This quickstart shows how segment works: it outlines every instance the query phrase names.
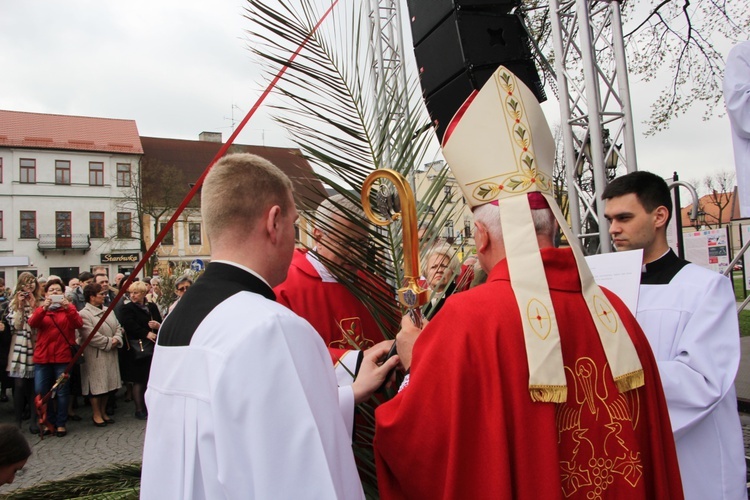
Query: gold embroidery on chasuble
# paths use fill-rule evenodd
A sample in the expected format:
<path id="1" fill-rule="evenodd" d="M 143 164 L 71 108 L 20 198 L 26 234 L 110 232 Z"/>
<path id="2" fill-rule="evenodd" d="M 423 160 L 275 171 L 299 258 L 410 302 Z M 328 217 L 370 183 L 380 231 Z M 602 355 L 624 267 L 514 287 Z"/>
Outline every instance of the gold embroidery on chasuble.
<path id="1" fill-rule="evenodd" d="M 352 349 L 356 347 L 357 349 L 364 350 L 374 345 L 374 342 L 364 337 L 362 322 L 359 317 L 344 318 L 338 322 L 338 326 L 342 333 L 341 339 L 329 343 L 329 347 L 341 349 Z"/>
<path id="2" fill-rule="evenodd" d="M 636 487 L 643 474 L 643 466 L 639 452 L 632 451 L 625 442 L 632 434 L 623 432 L 623 427 L 636 428 L 639 422 L 640 406 L 638 391 L 634 389 L 623 394 L 615 389 L 609 391 L 605 382 L 607 375 L 607 364 L 600 369 L 592 359 L 585 357 L 577 360 L 573 369 L 565 367 L 566 372 L 570 374 L 575 387 L 574 396 L 569 395 L 568 402 L 557 405 L 556 414 L 560 455 L 560 468 L 562 489 L 565 497 L 586 492 L 586 499 L 599 500 L 608 488 Z M 606 437 L 597 439 L 594 434 L 595 429 L 606 428 Z"/>

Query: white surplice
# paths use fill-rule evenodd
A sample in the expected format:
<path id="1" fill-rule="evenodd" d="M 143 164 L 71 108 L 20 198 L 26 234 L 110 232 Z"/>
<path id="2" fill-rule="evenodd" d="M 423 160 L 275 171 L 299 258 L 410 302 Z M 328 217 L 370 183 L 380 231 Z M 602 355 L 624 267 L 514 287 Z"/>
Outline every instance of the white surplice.
<path id="1" fill-rule="evenodd" d="M 141 489 L 142 498 L 164 500 L 170 498 L 245 499 L 364 498 L 351 448 L 351 434 L 347 432 L 353 417 L 353 395 L 350 387 L 338 389 L 327 351 L 320 337 L 309 324 L 283 306 L 254 293 L 240 292 L 219 303 L 203 320 L 187 346 L 156 346 L 146 398 L 149 414 L 144 455 Z"/>
<path id="2" fill-rule="evenodd" d="M 675 438 L 685 499 L 747 499 L 743 437 L 738 414 L 734 381 L 740 361 L 739 331 L 733 289 L 727 277 L 693 264 L 686 264 L 667 283 L 641 284 L 637 317 L 651 345 L 658 364 Z M 678 259 L 670 252 L 665 258 Z"/>

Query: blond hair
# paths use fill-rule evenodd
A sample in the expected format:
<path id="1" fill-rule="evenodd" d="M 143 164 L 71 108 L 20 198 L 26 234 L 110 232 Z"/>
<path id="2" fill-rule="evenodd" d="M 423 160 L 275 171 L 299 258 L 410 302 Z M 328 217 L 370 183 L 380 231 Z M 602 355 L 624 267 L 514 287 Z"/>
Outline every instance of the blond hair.
<path id="1" fill-rule="evenodd" d="M 135 281 L 130 284 L 127 291 L 130 292 L 141 292 L 145 293 L 148 292 L 148 285 L 141 281 Z"/>
<path id="2" fill-rule="evenodd" d="M 14 292 L 8 308 L 12 311 L 22 311 L 23 307 L 19 299 L 19 292 L 23 291 L 23 286 L 30 284 L 35 284 L 35 289 L 31 294 L 34 300 L 33 300 L 30 305 L 35 308 L 37 302 L 40 300 L 42 291 L 39 282 L 35 276 L 28 272 L 22 272 L 18 277 Z M 25 319 L 23 314 L 18 314 L 14 316 L 13 327 L 16 329 L 22 329 Z"/>
<path id="3" fill-rule="evenodd" d="M 256 155 L 248 154 L 232 154 L 224 157 L 216 163 L 207 176 L 202 188 L 201 201 L 201 210 L 208 238 L 212 240 L 227 230 L 239 224 L 248 226 L 261 217 L 268 208 L 277 204 L 284 213 L 293 208 L 289 196 L 293 189 L 291 182 L 283 172 L 267 160 Z"/>
<path id="4" fill-rule="evenodd" d="M 459 272 L 460 268 L 460 264 L 457 258 L 457 250 L 453 249 L 449 244 L 439 243 L 429 249 L 421 261 L 422 273 L 425 278 L 428 274 L 429 268 L 429 262 L 432 257 L 438 255 L 445 257 L 449 260 L 448 266 L 447 267 L 452 276 L 456 276 Z"/>

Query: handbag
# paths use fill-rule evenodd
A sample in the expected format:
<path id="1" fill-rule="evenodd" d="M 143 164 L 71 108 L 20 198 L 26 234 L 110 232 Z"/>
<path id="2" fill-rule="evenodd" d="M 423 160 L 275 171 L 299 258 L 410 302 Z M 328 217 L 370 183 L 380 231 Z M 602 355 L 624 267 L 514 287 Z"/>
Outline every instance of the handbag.
<path id="1" fill-rule="evenodd" d="M 76 358 L 76 360 L 75 364 L 77 365 L 81 365 L 85 362 L 85 358 L 83 352 L 77 359 L 76 356 L 77 354 L 80 349 L 80 346 L 76 344 L 70 344 L 69 347 L 71 354 L 72 358 Z"/>
<path id="2" fill-rule="evenodd" d="M 82 365 L 85 361 L 84 353 L 82 351 L 81 355 L 76 358 L 76 356 L 80 348 L 79 344 L 71 344 L 67 339 L 64 334 L 62 330 L 54 319 L 54 318 L 51 314 L 47 316 L 52 320 L 55 325 L 58 331 L 62 337 L 68 345 L 72 358 L 76 360 L 74 365 Z"/>
<path id="3" fill-rule="evenodd" d="M 141 361 L 149 359 L 153 356 L 155 343 L 147 339 L 132 338 L 128 338 L 129 349 L 133 351 L 133 359 L 136 361 Z M 149 309 L 149 316 L 152 321 L 153 317 Z"/>
<path id="4" fill-rule="evenodd" d="M 153 356 L 154 350 L 154 343 L 148 340 L 137 339 L 133 338 L 128 340 L 129 345 L 133 353 L 133 357 L 135 361 L 140 361 L 144 360 L 149 359 Z"/>

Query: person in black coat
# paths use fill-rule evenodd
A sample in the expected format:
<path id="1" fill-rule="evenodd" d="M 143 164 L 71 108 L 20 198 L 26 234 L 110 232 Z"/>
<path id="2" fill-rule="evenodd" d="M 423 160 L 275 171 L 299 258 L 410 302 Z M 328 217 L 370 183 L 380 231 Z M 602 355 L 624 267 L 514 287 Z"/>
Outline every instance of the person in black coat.
<path id="1" fill-rule="evenodd" d="M 140 349 L 148 343 L 155 343 L 162 318 L 157 306 L 145 300 L 148 288 L 145 283 L 138 281 L 130 284 L 128 291 L 130 298 L 130 303 L 123 305 L 119 311 L 119 320 L 125 331 L 126 339 L 126 351 L 123 357 L 124 365 L 121 370 L 124 381 L 133 382 L 133 399 L 135 403 L 135 417 L 142 420 L 147 419 L 147 409 L 145 405 L 145 394 L 151 362 L 151 356 L 135 360 L 135 350 Z M 154 345 L 150 345 L 151 353 Z"/>
<path id="2" fill-rule="evenodd" d="M 11 341 L 12 333 L 7 317 L 7 310 L 9 302 L 6 292 L 4 279 L 0 278 L 0 402 L 8 402 L 7 389 L 12 388 L 12 382 L 6 370 Z"/>

